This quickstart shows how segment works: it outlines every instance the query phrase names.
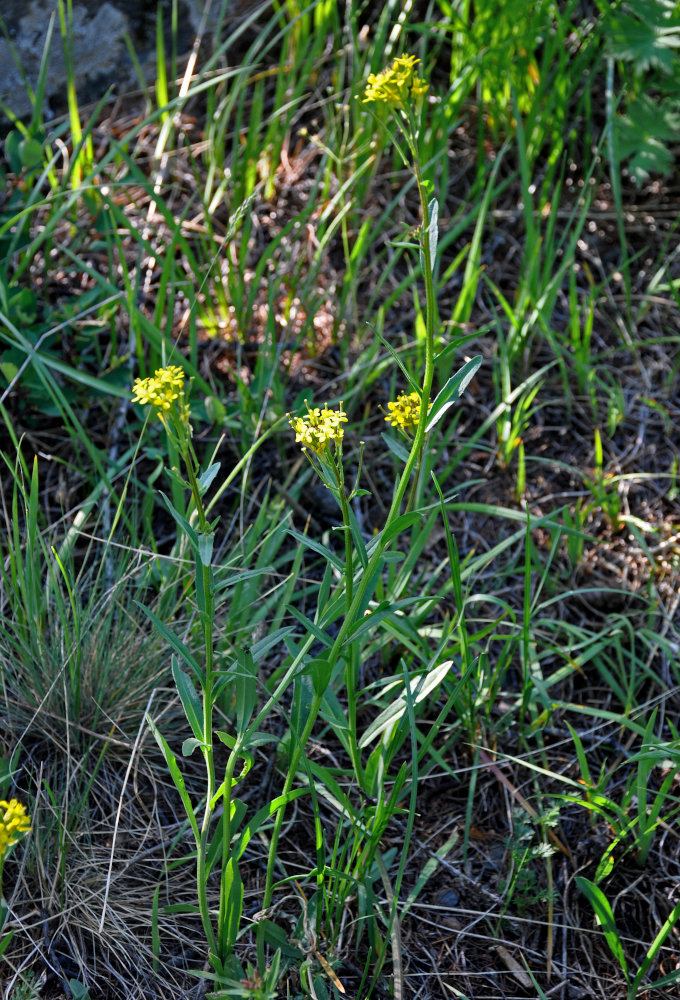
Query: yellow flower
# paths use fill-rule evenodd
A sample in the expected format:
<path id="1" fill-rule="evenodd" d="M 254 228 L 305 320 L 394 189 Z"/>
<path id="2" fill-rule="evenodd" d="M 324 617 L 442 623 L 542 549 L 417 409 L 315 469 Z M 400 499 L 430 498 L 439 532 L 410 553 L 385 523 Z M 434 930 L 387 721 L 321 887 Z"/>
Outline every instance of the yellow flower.
<path id="1" fill-rule="evenodd" d="M 157 369 L 154 376 L 143 379 L 136 379 L 133 386 L 133 401 L 143 405 L 152 404 L 157 411 L 169 410 L 175 401 L 184 395 L 184 371 L 178 366 L 170 366 L 164 369 Z"/>
<path id="2" fill-rule="evenodd" d="M 419 394 L 414 391 L 409 394 L 403 393 L 398 396 L 396 400 L 388 403 L 389 414 L 385 417 L 385 421 L 407 434 L 416 431 L 419 421 L 421 402 Z M 432 406 L 429 403 L 428 410 Z"/>
<path id="3" fill-rule="evenodd" d="M 388 104 L 394 108 L 404 108 L 410 99 L 417 98 L 425 94 L 428 88 L 428 84 L 414 72 L 414 67 L 420 60 L 413 56 L 407 55 L 396 58 L 390 66 L 385 68 L 377 75 L 373 74 L 369 75 L 363 103 L 374 101 Z"/>
<path id="4" fill-rule="evenodd" d="M 132 391 L 133 401 L 144 405 L 152 405 L 156 416 L 179 446 L 191 436 L 190 410 L 185 393 L 185 374 L 180 366 L 170 366 L 163 369 L 158 369 L 153 376 L 143 379 L 136 379 Z"/>
<path id="5" fill-rule="evenodd" d="M 331 410 L 325 405 L 323 409 L 317 407 L 312 409 L 305 400 L 308 412 L 308 417 L 289 417 L 289 421 L 296 434 L 296 441 L 309 448 L 317 455 L 322 455 L 326 450 L 331 442 L 340 443 L 344 435 L 344 428 L 340 425 L 348 420 L 346 414 L 342 409 L 342 402 L 338 411 Z"/>
<path id="6" fill-rule="evenodd" d="M 8 801 L 0 800 L 0 862 L 4 857 L 5 853 L 20 840 L 22 836 L 30 831 L 30 819 L 24 806 L 15 799 Z"/>

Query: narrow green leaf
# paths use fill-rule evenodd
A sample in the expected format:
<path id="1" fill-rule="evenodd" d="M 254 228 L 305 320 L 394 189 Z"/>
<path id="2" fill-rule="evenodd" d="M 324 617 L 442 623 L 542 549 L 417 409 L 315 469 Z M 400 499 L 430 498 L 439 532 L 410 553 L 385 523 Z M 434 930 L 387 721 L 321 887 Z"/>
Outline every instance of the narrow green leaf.
<path id="1" fill-rule="evenodd" d="M 361 636 L 372 629 L 388 616 L 405 607 L 411 606 L 421 601 L 421 597 L 414 597 L 392 602 L 386 601 L 380 603 L 377 608 L 373 609 L 362 618 L 354 627 L 345 641 L 345 645 L 354 641 Z"/>
<path id="2" fill-rule="evenodd" d="M 363 749 L 397 723 L 406 712 L 410 700 L 414 705 L 426 698 L 444 679 L 450 671 L 454 661 L 446 660 L 426 674 L 420 674 L 410 680 L 408 691 L 404 688 L 401 694 L 385 709 L 378 715 L 368 727 L 359 741 L 359 747 Z"/>
<path id="3" fill-rule="evenodd" d="M 211 565 L 214 539 L 214 532 L 201 532 L 198 536 L 198 556 L 202 565 L 208 567 Z"/>
<path id="4" fill-rule="evenodd" d="M 217 462 L 210 465 L 200 476 L 198 482 L 201 494 L 206 492 L 214 480 L 220 468 L 221 463 Z"/>
<path id="5" fill-rule="evenodd" d="M 332 640 L 324 631 L 319 628 L 306 616 L 292 605 L 289 605 L 286 610 L 294 616 L 317 640 L 327 647 L 332 646 Z"/>
<path id="6" fill-rule="evenodd" d="M 408 461 L 409 455 L 408 449 L 400 442 L 386 434 L 382 432 L 381 436 L 390 451 L 394 454 L 396 458 L 404 464 Z"/>
<path id="7" fill-rule="evenodd" d="M 381 543 L 386 544 L 395 537 L 416 523 L 424 520 L 423 514 L 419 511 L 411 511 L 397 517 L 384 531 L 381 537 Z"/>
<path id="8" fill-rule="evenodd" d="M 9 945 L 10 944 L 14 934 L 14 930 L 10 929 L 4 936 L 0 937 L 0 959 Z"/>
<path id="9" fill-rule="evenodd" d="M 433 402 L 430 412 L 426 432 L 430 432 L 442 418 L 447 410 L 460 398 L 479 368 L 482 362 L 482 356 L 477 356 L 465 364 L 457 373 L 448 380 Z"/>
<path id="10" fill-rule="evenodd" d="M 203 729 L 203 707 L 189 676 L 180 668 L 177 656 L 172 656 L 172 675 L 188 721 L 199 745 L 204 742 L 206 738 Z"/>
<path id="11" fill-rule="evenodd" d="M 233 851 L 233 856 L 237 858 L 241 857 L 253 837 L 262 826 L 266 822 L 282 807 L 297 798 L 308 793 L 308 789 L 303 787 L 292 790 L 286 794 L 277 797 L 260 809 L 248 823 L 234 844 Z"/>
<path id="12" fill-rule="evenodd" d="M 436 199 L 432 199 L 428 205 L 429 219 L 428 236 L 430 256 L 430 261 L 432 273 L 434 274 L 436 263 L 436 257 L 438 241 L 438 219 L 439 207 Z"/>
<path id="13" fill-rule="evenodd" d="M 257 700 L 256 680 L 257 674 L 257 667 L 251 652 L 245 649 L 239 649 L 237 653 L 237 664 L 235 672 L 236 682 L 236 727 L 239 738 L 243 735 L 251 719 Z"/>
<path id="14" fill-rule="evenodd" d="M 578 876 L 574 879 L 578 888 L 587 898 L 594 910 L 597 922 L 601 926 L 607 942 L 623 973 L 627 983 L 630 983 L 625 955 L 609 902 L 600 888 L 585 877 Z"/>
<path id="15" fill-rule="evenodd" d="M 232 854 L 222 869 L 221 895 L 219 916 L 218 941 L 224 954 L 231 951 L 236 942 L 242 917 L 244 889 L 237 861 Z"/>
<path id="16" fill-rule="evenodd" d="M 161 886 L 159 882 L 155 888 L 152 903 L 151 932 L 152 940 L 153 968 L 156 973 L 159 967 L 160 946 L 161 944 L 158 919 L 159 913 L 159 895 Z"/>
<path id="17" fill-rule="evenodd" d="M 172 647 L 180 657 L 191 669 L 200 683 L 202 682 L 202 672 L 198 663 L 186 646 L 182 642 L 165 623 L 160 620 L 149 608 L 137 601 L 134 601 L 137 605 L 149 618 L 162 636 Z"/>
<path id="18" fill-rule="evenodd" d="M 649 948 L 633 981 L 633 989 L 637 990 L 647 972 L 657 955 L 668 935 L 674 928 L 680 918 L 680 902 L 678 902 L 664 922 L 661 928 Z M 676 977 L 680 979 L 680 971 L 675 972 Z"/>
<path id="19" fill-rule="evenodd" d="M 198 535 L 188 522 L 176 509 L 169 498 L 160 490 L 160 495 L 166 506 L 169 512 L 178 525 L 196 547 L 198 544 Z"/>
<path id="20" fill-rule="evenodd" d="M 301 533 L 293 528 L 289 528 L 288 533 L 298 540 L 301 544 L 315 552 L 341 572 L 344 568 L 341 560 L 325 546 L 313 539 Z"/>
<path id="21" fill-rule="evenodd" d="M 184 780 L 178 766 L 174 755 L 167 742 L 147 712 L 146 720 L 162 752 L 171 777 L 179 794 L 195 838 L 196 844 L 200 844 L 200 835 L 192 804 L 186 789 Z"/>
<path id="22" fill-rule="evenodd" d="M 281 640 L 285 638 L 295 631 L 293 626 L 287 626 L 276 630 L 264 638 L 253 644 L 250 651 L 256 663 L 259 663 L 267 654 L 270 650 L 279 644 Z"/>

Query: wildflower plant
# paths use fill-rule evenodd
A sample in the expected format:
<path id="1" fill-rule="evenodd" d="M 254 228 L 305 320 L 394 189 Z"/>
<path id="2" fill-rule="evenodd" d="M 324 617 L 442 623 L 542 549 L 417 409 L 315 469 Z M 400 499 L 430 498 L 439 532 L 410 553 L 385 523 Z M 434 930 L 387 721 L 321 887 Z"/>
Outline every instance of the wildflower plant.
<path id="1" fill-rule="evenodd" d="M 215 661 L 215 605 L 216 585 L 213 567 L 213 548 L 217 521 L 209 521 L 209 510 L 267 436 L 260 438 L 234 467 L 208 504 L 205 498 L 221 467 L 211 460 L 203 473 L 193 446 L 188 386 L 182 368 L 175 365 L 156 370 L 153 376 L 136 380 L 131 394 L 134 402 L 151 407 L 151 415 L 160 421 L 167 434 L 170 455 L 177 454 L 182 467 L 167 470 L 174 484 L 190 491 L 191 501 L 186 513 L 162 496 L 194 556 L 195 599 L 202 632 L 203 660 L 202 665 L 186 645 L 151 610 L 144 610 L 173 649 L 172 674 L 192 735 L 182 743 L 182 756 L 189 756 L 199 749 L 204 760 L 206 777 L 205 794 L 196 802 L 188 792 L 174 752 L 149 715 L 146 719 L 162 752 L 182 803 L 195 841 L 198 908 L 208 946 L 208 958 L 217 984 L 244 973 L 232 954 L 241 922 L 243 891 L 238 862 L 245 845 L 257 828 L 257 822 L 237 841 L 237 817 L 244 815 L 233 794 L 236 785 L 247 773 L 253 760 L 248 748 L 271 739 L 248 728 L 255 707 L 253 657 L 245 655 L 236 669 L 242 669 L 241 699 L 234 732 L 216 731 L 213 717 L 224 681 L 224 670 L 218 670 Z M 216 915 L 208 901 L 209 874 L 220 861 L 220 896 Z M 214 747 L 216 739 L 225 744 L 229 753 L 221 781 L 216 773 Z M 238 760 L 243 763 L 236 777 Z"/>
<path id="2" fill-rule="evenodd" d="M 311 775 L 306 749 L 319 718 L 330 718 L 350 760 L 355 782 L 366 804 L 357 812 L 330 775 L 334 798 L 341 799 L 345 816 L 351 816 L 356 843 L 348 852 L 345 876 L 323 859 L 324 836 L 316 815 L 318 860 L 315 872 L 319 895 L 314 904 L 318 932 L 324 909 L 339 909 L 354 880 L 383 863 L 379 852 L 381 836 L 399 804 L 408 775 L 405 764 L 391 783 L 390 796 L 385 795 L 386 772 L 394 755 L 408 735 L 412 706 L 442 680 L 453 662 L 443 659 L 444 643 L 433 654 L 430 672 L 401 701 L 401 709 L 380 732 L 377 744 L 364 760 L 364 752 L 376 734 L 359 732 L 358 702 L 363 639 L 384 619 L 420 599 L 377 600 L 390 546 L 422 518 L 414 504 L 429 433 L 463 391 L 482 359 L 469 360 L 430 403 L 435 370 L 436 310 L 433 274 L 437 243 L 437 202 L 428 200 L 417 154 L 416 114 L 428 87 L 415 71 L 417 58 L 403 55 L 381 73 L 369 78 L 364 100 L 387 104 L 406 142 L 419 193 L 422 218 L 418 241 L 426 296 L 425 362 L 421 382 L 388 406 L 387 421 L 410 438 L 410 447 L 381 530 L 366 544 L 351 504 L 366 491 L 359 488 L 364 444 L 358 446 L 358 468 L 353 487 L 346 486 L 344 453 L 348 415 L 342 406 L 306 404 L 306 414 L 288 416 L 296 441 L 339 506 L 345 560 L 303 535 L 298 538 L 317 552 L 329 551 L 314 622 L 292 602 L 286 610 L 303 626 L 303 638 L 291 636 L 291 627 L 275 630 L 266 640 L 215 663 L 214 634 L 216 590 L 213 557 L 216 522 L 209 522 L 206 495 L 220 468 L 213 460 L 202 473 L 193 445 L 188 391 L 181 367 L 172 365 L 134 383 L 133 400 L 147 407 L 166 430 L 169 454 L 178 460 L 170 475 L 176 488 L 172 502 L 163 498 L 195 556 L 195 599 L 202 631 L 203 664 L 151 610 L 146 612 L 173 649 L 172 674 L 192 733 L 182 746 L 183 756 L 201 750 L 206 772 L 205 794 L 197 801 L 187 789 L 175 755 L 152 720 L 148 719 L 181 799 L 195 841 L 198 907 L 208 946 L 209 961 L 218 996 L 241 995 L 245 974 L 233 951 L 242 928 L 243 886 L 239 863 L 247 846 L 261 827 L 268 826 L 268 861 L 257 938 L 257 977 L 271 983 L 282 960 L 281 931 L 270 920 L 279 854 L 278 848 L 287 804 L 302 794 L 315 795 L 312 782 L 293 788 L 301 766 Z M 281 740 L 261 730 L 263 722 L 289 691 L 293 708 L 288 723 L 286 775 L 281 792 L 252 817 L 236 795 L 237 786 L 248 774 L 259 746 Z M 288 654 L 273 676 L 258 688 L 258 659 L 282 639 Z M 216 775 L 214 740 L 219 740 L 228 748 L 224 775 Z M 215 909 L 208 900 L 210 873 L 220 871 L 219 906 Z M 229 475 L 217 495 L 226 487 L 264 438 L 260 438 Z M 216 730 L 212 720 L 217 705 L 226 721 L 224 730 Z M 188 488 L 192 499 L 186 512 L 177 493 Z M 410 825 L 415 819 L 415 780 L 411 781 Z M 268 964 L 268 945 L 277 949 Z M 234 692 L 233 702 L 223 696 L 227 689 Z M 385 948 L 375 949 L 384 962 Z"/>
<path id="3" fill-rule="evenodd" d="M 446 382 L 434 401 L 430 403 L 435 371 L 436 305 L 433 274 L 438 238 L 438 208 L 436 200 L 429 200 L 418 157 L 416 115 L 428 86 L 414 71 L 419 59 L 410 55 L 397 58 L 379 74 L 369 76 L 362 103 L 381 103 L 389 106 L 409 151 L 401 154 L 413 170 L 419 194 L 422 219 L 419 235 L 419 253 L 426 294 L 425 364 L 421 384 L 388 405 L 387 421 L 411 438 L 411 447 L 394 490 L 392 502 L 380 533 L 366 546 L 347 502 L 362 493 L 357 482 L 349 495 L 345 492 L 342 466 L 343 416 L 307 405 L 308 416 L 289 418 L 298 442 L 314 454 L 316 468 L 325 484 L 336 494 L 341 508 L 345 546 L 343 618 L 333 640 L 327 637 L 323 654 L 306 661 L 314 694 L 304 723 L 291 750 L 287 776 L 272 835 L 264 897 L 265 911 L 272 903 L 277 848 L 287 803 L 303 752 L 323 706 L 327 690 L 342 663 L 347 715 L 340 720 L 338 700 L 334 700 L 338 736 L 344 732 L 343 744 L 351 760 L 357 785 L 365 796 L 378 796 L 378 805 L 363 816 L 365 842 L 360 854 L 364 865 L 380 864 L 379 840 L 396 807 L 406 774 L 402 768 L 387 802 L 382 796 L 384 776 L 402 737 L 390 738 L 399 727 L 397 715 L 365 765 L 361 755 L 368 742 L 357 730 L 357 693 L 359 689 L 359 638 L 387 615 L 414 600 L 374 603 L 375 592 L 385 564 L 387 550 L 394 540 L 421 519 L 420 512 L 413 509 L 427 436 L 463 391 L 482 361 L 475 357 Z M 326 607 L 319 607 L 316 624 L 311 625 L 315 638 L 320 638 L 318 624 L 329 624 L 338 613 L 338 604 L 329 596 Z M 264 968 L 264 930 L 258 933 L 259 963 Z M 437 662 L 433 677 L 449 669 L 450 661 Z M 408 696 L 404 699 L 401 715 L 406 715 Z M 415 816 L 413 798 L 409 824 Z"/>

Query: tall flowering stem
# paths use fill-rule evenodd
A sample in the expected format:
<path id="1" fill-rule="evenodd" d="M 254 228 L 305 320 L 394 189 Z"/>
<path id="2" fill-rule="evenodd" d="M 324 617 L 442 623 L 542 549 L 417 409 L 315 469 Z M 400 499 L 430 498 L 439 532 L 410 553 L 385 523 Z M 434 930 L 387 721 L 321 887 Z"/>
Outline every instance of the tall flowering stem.
<path id="1" fill-rule="evenodd" d="M 385 104 L 393 110 L 392 117 L 407 145 L 408 157 L 399 149 L 401 155 L 414 174 L 419 195 L 421 215 L 420 247 L 426 298 L 426 339 L 425 364 L 420 401 L 420 415 L 409 457 L 393 497 L 392 505 L 387 519 L 388 523 L 398 514 L 412 474 L 419 471 L 424 447 L 428 413 L 435 368 L 435 330 L 437 313 L 430 234 L 432 222 L 425 183 L 420 165 L 417 147 L 418 126 L 416 116 L 428 87 L 426 81 L 418 76 L 415 68 L 420 59 L 407 55 L 397 58 L 379 74 L 369 76 L 363 103 Z M 417 477 L 412 488 L 409 506 L 414 502 L 417 486 Z"/>
<path id="2" fill-rule="evenodd" d="M 427 90 L 427 85 L 415 72 L 414 67 L 419 60 L 411 55 L 399 58 L 379 74 L 369 76 L 364 102 L 382 102 L 391 108 L 410 155 L 407 161 L 413 170 L 419 193 L 421 212 L 420 246 L 426 295 L 426 327 L 425 362 L 417 421 L 409 455 L 395 489 L 390 509 L 383 528 L 357 584 L 353 588 L 349 515 L 344 490 L 340 488 L 339 493 L 346 538 L 346 615 L 333 644 L 325 656 L 325 675 L 329 681 L 352 629 L 360 618 L 368 588 L 374 584 L 376 574 L 391 538 L 390 528 L 401 514 L 405 496 L 413 475 L 419 468 L 424 449 L 428 413 L 434 375 L 436 308 L 432 255 L 429 236 L 431 222 L 426 189 L 417 154 L 417 126 L 415 112 Z M 319 684 L 300 738 L 293 751 L 283 790 L 284 801 L 291 789 L 301 754 L 310 737 L 322 704 L 324 692 Z M 264 896 L 264 910 L 270 906 L 273 891 L 275 858 L 284 817 L 284 806 L 278 809 L 270 843 L 268 868 Z M 356 682 L 350 660 L 346 674 L 349 719 L 356 714 Z M 304 432 L 291 420 L 296 432 L 296 438 L 319 455 L 313 440 L 305 439 Z M 258 959 L 261 969 L 265 969 L 264 936 L 261 930 L 258 934 Z M 360 782 L 363 772 L 358 749 L 354 766 Z M 349 658 L 355 654 L 355 645 L 350 643 Z M 416 480 L 413 485 L 410 504 L 415 496 Z"/>
<path id="3" fill-rule="evenodd" d="M 137 379 L 133 387 L 133 401 L 149 406 L 166 430 L 172 451 L 181 458 L 193 506 L 187 521 L 177 510 L 172 513 L 193 545 L 196 558 L 196 596 L 203 637 L 205 672 L 201 680 L 202 696 L 202 731 L 192 742 L 200 747 L 205 763 L 207 782 L 205 802 L 200 830 L 197 825 L 190 800 L 184 791 L 183 800 L 196 842 L 196 872 L 199 909 L 212 963 L 219 978 L 227 967 L 232 951 L 239 920 L 233 920 L 231 913 L 240 883 L 236 861 L 230 857 L 232 804 L 235 767 L 240 748 L 232 738 L 223 781 L 217 789 L 214 759 L 213 713 L 216 694 L 216 675 L 214 665 L 214 580 L 212 566 L 213 525 L 209 522 L 200 475 L 200 466 L 192 442 L 192 431 L 184 372 L 179 366 L 170 366 L 145 379 Z M 207 899 L 208 853 L 212 820 L 220 798 L 222 802 L 222 866 L 219 907 L 216 932 Z M 178 673 L 175 679 L 188 717 L 197 736 L 192 704 L 195 695 L 193 683 Z M 169 762 L 172 753 L 154 728 L 154 733 Z M 240 470 L 240 462 L 230 475 L 229 480 Z M 173 776 L 177 770 L 173 757 L 171 769 Z M 190 524 L 195 515 L 195 527 Z"/>

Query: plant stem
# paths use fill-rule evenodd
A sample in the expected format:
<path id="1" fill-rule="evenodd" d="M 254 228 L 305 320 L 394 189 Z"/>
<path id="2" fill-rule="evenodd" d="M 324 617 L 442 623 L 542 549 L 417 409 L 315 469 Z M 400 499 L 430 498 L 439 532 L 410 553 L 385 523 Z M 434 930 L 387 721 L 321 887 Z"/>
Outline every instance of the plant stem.
<path id="1" fill-rule="evenodd" d="M 231 795 L 234 770 L 237 758 L 236 752 L 232 751 L 229 756 L 224 777 L 223 803 L 222 872 L 220 891 L 220 899 L 218 919 L 218 944 L 220 961 L 224 965 L 230 949 L 234 944 L 224 939 L 225 929 L 228 925 L 228 915 L 227 910 L 229 898 L 225 875 L 231 842 Z"/>
<path id="2" fill-rule="evenodd" d="M 359 785 L 363 787 L 364 776 L 360 750 L 357 739 L 356 708 L 357 706 L 356 691 L 358 683 L 358 663 L 356 642 L 349 645 L 345 674 L 345 684 L 347 695 L 347 714 L 349 726 L 349 745 L 352 762 Z M 350 615 L 352 606 L 354 577 L 350 511 L 344 483 L 342 457 L 340 454 L 334 467 L 342 515 L 345 544 L 345 590 L 346 618 Z"/>
<path id="3" fill-rule="evenodd" d="M 202 921 L 210 949 L 214 953 L 218 954 L 218 945 L 212 926 L 207 899 L 207 879 L 206 862 L 210 825 L 214 809 L 215 777 L 212 734 L 213 696 L 213 630 L 214 608 L 212 571 L 210 565 L 206 565 L 197 553 L 197 571 L 201 573 L 203 605 L 199 610 L 203 628 L 203 641 L 205 653 L 205 678 L 202 694 L 203 722 L 203 753 L 207 776 L 206 801 L 197 849 L 197 887 Z M 209 533 L 209 527 L 195 470 L 199 466 L 190 442 L 182 454 L 199 522 L 199 533 Z"/>
<path id="4" fill-rule="evenodd" d="M 315 694 L 308 718 L 299 740 L 291 750 L 291 759 L 282 794 L 284 801 L 291 789 L 301 755 L 310 735 L 317 718 L 323 699 L 323 694 Z M 265 912 L 270 906 L 273 889 L 274 869 L 277 853 L 277 848 L 285 813 L 285 804 L 278 809 L 270 843 L 263 906 Z M 263 927 L 261 923 L 258 927 L 257 941 L 258 963 L 260 970 L 264 970 L 266 966 L 265 960 Z"/>

